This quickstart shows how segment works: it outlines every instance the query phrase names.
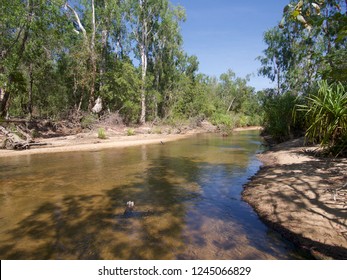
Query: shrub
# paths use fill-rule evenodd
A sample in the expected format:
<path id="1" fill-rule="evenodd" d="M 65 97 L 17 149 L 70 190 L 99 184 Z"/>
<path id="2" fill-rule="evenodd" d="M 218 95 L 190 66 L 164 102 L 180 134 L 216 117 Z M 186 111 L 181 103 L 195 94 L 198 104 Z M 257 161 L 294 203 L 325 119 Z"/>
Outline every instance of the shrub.
<path id="1" fill-rule="evenodd" d="M 162 128 L 160 127 L 154 127 L 152 131 L 152 133 L 157 134 L 162 134 Z"/>
<path id="2" fill-rule="evenodd" d="M 323 80 L 318 83 L 319 89 L 316 93 L 309 95 L 306 99 L 307 104 L 298 106 L 298 110 L 305 113 L 308 128 L 306 132 L 306 136 L 310 142 L 319 142 L 322 146 L 333 150 L 333 154 L 338 154 L 344 150 L 346 150 L 347 142 L 347 93 L 344 87 L 341 83 L 328 85 L 328 82 Z"/>
<path id="3" fill-rule="evenodd" d="M 215 112 L 211 117 L 211 123 L 214 125 L 219 126 L 221 125 L 229 127 L 233 127 L 233 123 L 230 115 L 228 114 L 224 114 L 219 112 Z"/>
<path id="4" fill-rule="evenodd" d="M 235 123 L 234 116 L 230 114 L 226 114 L 218 112 L 216 112 L 211 116 L 210 120 L 213 125 L 217 126 L 219 131 L 224 135 L 228 135 L 232 133 L 233 128 L 235 127 Z"/>
<path id="5" fill-rule="evenodd" d="M 87 129 L 91 129 L 93 125 L 98 121 L 97 116 L 96 116 L 93 114 L 89 114 L 85 116 L 84 116 L 81 121 L 81 127 L 84 129 L 89 128 Z"/>
<path id="6" fill-rule="evenodd" d="M 127 136 L 132 136 L 136 134 L 134 130 L 130 128 L 128 128 L 127 131 Z"/>
<path id="7" fill-rule="evenodd" d="M 200 127 L 202 122 L 205 118 L 206 117 L 202 114 L 189 118 L 188 123 L 189 121 L 189 127 L 192 129 L 198 127 Z"/>
<path id="8" fill-rule="evenodd" d="M 294 109 L 298 101 L 297 97 L 288 92 L 283 95 L 270 95 L 265 97 L 263 102 L 264 114 L 264 119 L 265 133 L 269 134 L 277 141 L 284 141 L 292 137 L 294 130 L 300 130 L 301 123 L 294 123 Z"/>
<path id="9" fill-rule="evenodd" d="M 245 115 L 241 115 L 240 117 L 239 124 L 240 122 L 240 127 L 244 127 L 249 126 L 251 121 L 250 118 L 251 120 L 250 116 Z"/>
<path id="10" fill-rule="evenodd" d="M 99 128 L 98 131 L 98 138 L 101 139 L 106 139 L 107 138 L 106 133 L 104 128 Z"/>

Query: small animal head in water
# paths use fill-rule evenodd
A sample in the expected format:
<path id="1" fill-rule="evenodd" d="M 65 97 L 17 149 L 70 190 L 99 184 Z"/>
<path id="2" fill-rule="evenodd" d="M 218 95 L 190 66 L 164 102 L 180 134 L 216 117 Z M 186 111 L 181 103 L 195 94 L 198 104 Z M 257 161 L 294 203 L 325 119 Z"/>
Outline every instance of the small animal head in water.
<path id="1" fill-rule="evenodd" d="M 133 210 L 134 208 L 134 202 L 132 201 L 128 201 L 126 204 L 126 208 L 129 210 Z"/>

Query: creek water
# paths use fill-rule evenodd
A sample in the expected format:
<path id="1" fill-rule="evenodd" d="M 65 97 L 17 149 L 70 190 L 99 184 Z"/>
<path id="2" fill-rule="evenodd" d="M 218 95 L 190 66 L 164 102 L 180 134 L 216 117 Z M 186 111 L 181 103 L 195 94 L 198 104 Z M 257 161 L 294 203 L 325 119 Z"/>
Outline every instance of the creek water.
<path id="1" fill-rule="evenodd" d="M 258 131 L 245 131 L 224 138 L 218 135 L 204 134 L 169 143 L 118 149 L 108 149 L 97 151 L 24 156 L 0 159 L 0 259 L 298 259 L 303 257 L 295 248 L 263 224 L 249 205 L 241 200 L 242 187 L 261 165 L 255 155 L 262 150 Z M 124 214 L 126 201 L 134 201 L 136 207 L 132 213 Z"/>

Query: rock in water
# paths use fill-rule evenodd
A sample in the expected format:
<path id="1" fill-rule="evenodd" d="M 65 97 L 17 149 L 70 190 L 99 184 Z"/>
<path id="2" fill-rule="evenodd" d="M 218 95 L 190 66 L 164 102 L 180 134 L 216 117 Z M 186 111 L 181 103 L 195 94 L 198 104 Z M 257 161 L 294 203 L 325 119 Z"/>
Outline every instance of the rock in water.
<path id="1" fill-rule="evenodd" d="M 131 217 L 133 213 L 134 207 L 134 202 L 132 201 L 128 201 L 126 204 L 126 208 L 123 214 L 124 217 Z"/>

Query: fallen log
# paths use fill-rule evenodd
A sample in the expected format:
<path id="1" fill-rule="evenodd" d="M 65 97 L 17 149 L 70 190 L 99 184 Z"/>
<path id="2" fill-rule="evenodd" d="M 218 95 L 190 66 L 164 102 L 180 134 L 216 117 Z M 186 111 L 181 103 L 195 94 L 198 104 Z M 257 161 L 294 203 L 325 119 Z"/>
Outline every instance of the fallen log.
<path id="1" fill-rule="evenodd" d="M 31 136 L 26 132 L 25 133 L 25 128 L 21 125 L 17 125 L 16 128 L 19 133 L 27 139 L 25 140 L 29 143 L 33 142 L 33 140 Z"/>
<path id="2" fill-rule="evenodd" d="M 29 143 L 29 146 L 32 147 L 38 146 L 42 146 L 53 145 L 50 143 L 44 143 L 32 142 L 34 143 Z"/>
<path id="3" fill-rule="evenodd" d="M 5 144 L 5 148 L 8 149 L 21 150 L 30 148 L 30 144 L 28 140 L 22 140 L 19 136 L 14 133 L 10 131 L 9 131 L 2 126 L 0 126 L 0 132 L 2 132 L 5 136 L 6 137 Z"/>
<path id="4" fill-rule="evenodd" d="M 19 136 L 16 134 L 8 130 L 2 126 L 0 126 L 0 133 L 4 134 L 6 138 L 2 146 L 0 143 L 0 149 L 7 149 L 12 150 L 10 149 L 17 150 L 30 149 L 30 147 L 36 147 L 41 146 L 52 145 L 49 143 L 44 143 L 34 142 L 31 137 L 30 135 L 23 131 L 23 129 L 17 126 L 16 128 L 21 135 L 26 137 L 26 140 L 24 140 Z"/>

